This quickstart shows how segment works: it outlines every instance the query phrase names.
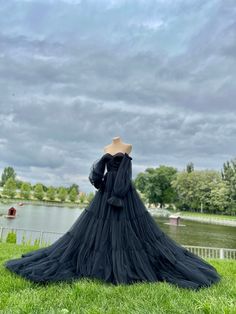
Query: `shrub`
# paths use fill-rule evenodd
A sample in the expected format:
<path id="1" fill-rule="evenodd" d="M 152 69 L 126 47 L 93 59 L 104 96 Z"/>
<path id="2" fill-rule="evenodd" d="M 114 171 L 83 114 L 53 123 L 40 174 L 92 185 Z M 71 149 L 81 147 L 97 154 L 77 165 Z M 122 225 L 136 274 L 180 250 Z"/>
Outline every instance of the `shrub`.
<path id="1" fill-rule="evenodd" d="M 6 240 L 7 243 L 16 243 L 16 238 L 17 240 L 16 233 L 17 232 L 11 231 L 9 232 L 8 233 Z"/>

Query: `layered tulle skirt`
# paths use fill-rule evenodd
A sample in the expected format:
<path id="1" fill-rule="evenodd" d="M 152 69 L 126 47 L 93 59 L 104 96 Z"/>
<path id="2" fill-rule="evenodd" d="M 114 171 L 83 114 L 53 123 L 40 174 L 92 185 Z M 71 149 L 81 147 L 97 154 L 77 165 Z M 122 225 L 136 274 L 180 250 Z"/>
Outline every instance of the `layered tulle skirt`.
<path id="1" fill-rule="evenodd" d="M 133 184 L 124 199 L 124 208 L 120 209 L 113 207 L 106 202 L 110 195 L 110 190 L 98 190 L 89 205 L 83 211 L 68 231 L 50 246 L 26 253 L 19 258 L 6 261 L 4 265 L 8 269 L 34 282 L 43 283 L 77 280 L 84 277 L 100 279 L 104 282 L 115 284 L 131 284 L 137 282 L 161 282 L 166 281 L 180 287 L 195 289 L 202 287 L 207 287 L 219 281 L 221 277 L 213 266 L 180 245 L 163 232 L 146 208 Z"/>

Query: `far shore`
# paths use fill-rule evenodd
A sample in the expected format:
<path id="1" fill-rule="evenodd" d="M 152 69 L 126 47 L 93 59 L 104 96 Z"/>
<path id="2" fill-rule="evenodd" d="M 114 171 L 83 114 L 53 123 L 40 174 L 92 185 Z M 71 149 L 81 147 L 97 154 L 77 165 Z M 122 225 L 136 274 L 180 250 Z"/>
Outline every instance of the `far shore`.
<path id="1" fill-rule="evenodd" d="M 181 220 L 185 220 L 196 221 L 204 223 L 209 223 L 236 227 L 236 216 L 225 215 L 215 214 L 203 213 L 182 211 L 176 212 L 170 212 L 170 214 L 166 215 L 161 214 L 161 212 L 158 213 L 158 209 L 156 210 L 155 211 L 152 207 L 148 210 L 154 215 L 152 216 L 163 216 L 168 217 L 169 215 L 178 216 L 179 216 Z"/>
<path id="2" fill-rule="evenodd" d="M 4 205 L 8 204 L 11 206 L 15 206 L 13 205 L 21 206 L 18 204 L 23 203 L 23 205 L 30 205 L 45 206 L 49 206 L 68 207 L 84 207 L 88 205 L 88 203 L 72 202 L 65 202 L 55 201 L 45 200 L 41 201 L 37 200 L 31 200 L 13 199 L 1 199 L 0 197 L 0 204 L 4 204 Z"/>
<path id="3" fill-rule="evenodd" d="M 191 213 L 184 213 L 184 215 L 180 214 L 181 219 L 186 220 L 197 221 L 205 223 L 219 224 L 220 225 L 231 226 L 236 227 L 236 220 L 234 216 L 228 216 L 230 217 L 230 218 L 220 218 L 216 215 L 218 217 L 214 217 L 214 214 L 212 214 L 212 217 L 208 217 L 211 215 L 207 214 L 206 213 L 206 217 L 203 216 L 191 215 Z M 230 219 L 231 217 L 232 217 L 232 219 Z"/>

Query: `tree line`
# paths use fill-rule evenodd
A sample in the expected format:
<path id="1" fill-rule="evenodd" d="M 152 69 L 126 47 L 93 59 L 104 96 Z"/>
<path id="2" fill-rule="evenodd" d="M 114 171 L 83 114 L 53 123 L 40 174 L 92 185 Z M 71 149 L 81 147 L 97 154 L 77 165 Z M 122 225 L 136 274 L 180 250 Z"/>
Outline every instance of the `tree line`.
<path id="1" fill-rule="evenodd" d="M 51 186 L 47 186 L 41 183 L 37 183 L 34 185 L 28 182 L 21 181 L 16 178 L 16 173 L 13 167 L 7 167 L 2 171 L 0 186 L 3 187 L 2 193 L 2 197 L 14 198 L 17 196 L 23 199 L 28 200 L 33 198 L 41 201 L 45 200 L 54 201 L 59 201 L 63 202 L 66 201 L 75 202 L 79 200 L 82 204 L 85 201 L 90 201 L 94 195 L 92 192 L 87 195 L 84 193 L 79 194 L 79 186 L 75 183 L 68 187 L 62 187 L 64 186 L 57 187 Z"/>
<path id="2" fill-rule="evenodd" d="M 195 170 L 192 162 L 188 163 L 183 171 L 179 171 L 175 168 L 170 166 L 161 165 L 157 168 L 147 168 L 145 171 L 138 174 L 134 181 L 135 186 L 141 193 L 144 200 L 150 204 L 162 207 L 166 206 L 168 204 L 169 209 L 177 208 L 178 210 L 211 213 L 219 213 L 232 215 L 236 215 L 236 158 L 224 163 L 221 171 L 211 170 Z"/>
<path id="3" fill-rule="evenodd" d="M 141 196 L 146 203 L 157 206 L 186 211 L 190 211 L 210 213 L 219 213 L 232 215 L 236 215 L 236 158 L 224 163 L 221 171 L 211 170 L 195 170 L 192 162 L 188 163 L 183 171 L 179 171 L 174 167 L 162 165 L 156 168 L 147 168 L 144 172 L 140 172 L 133 181 Z M 6 167 L 3 171 L 0 184 L 3 188 L 2 195 L 12 198 L 16 197 L 17 189 L 21 198 L 26 199 L 49 200 L 66 201 L 74 202 L 78 201 L 79 191 L 79 185 L 73 184 L 69 187 L 60 187 L 46 186 L 42 183 L 32 184 L 18 180 L 15 172 L 12 167 Z M 85 201 L 90 202 L 94 195 L 92 192 L 87 195 L 82 192 L 79 198 L 82 203 Z"/>

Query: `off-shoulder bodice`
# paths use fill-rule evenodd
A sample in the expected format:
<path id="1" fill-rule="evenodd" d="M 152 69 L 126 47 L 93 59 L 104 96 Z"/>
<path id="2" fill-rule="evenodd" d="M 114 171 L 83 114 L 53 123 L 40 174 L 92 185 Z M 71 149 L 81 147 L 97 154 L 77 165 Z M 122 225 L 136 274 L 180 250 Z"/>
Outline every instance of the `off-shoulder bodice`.
<path id="1" fill-rule="evenodd" d="M 107 166 L 107 170 L 108 172 L 113 171 L 117 171 L 119 168 L 121 162 L 124 156 L 127 156 L 131 161 L 132 159 L 133 158 L 126 153 L 119 152 L 113 155 L 109 153 L 105 153 L 103 157 L 107 159 L 106 162 Z"/>

